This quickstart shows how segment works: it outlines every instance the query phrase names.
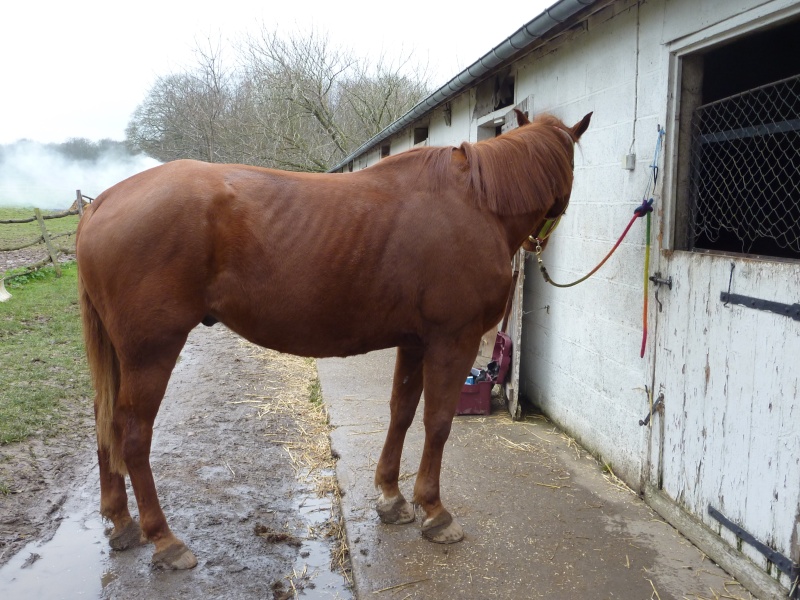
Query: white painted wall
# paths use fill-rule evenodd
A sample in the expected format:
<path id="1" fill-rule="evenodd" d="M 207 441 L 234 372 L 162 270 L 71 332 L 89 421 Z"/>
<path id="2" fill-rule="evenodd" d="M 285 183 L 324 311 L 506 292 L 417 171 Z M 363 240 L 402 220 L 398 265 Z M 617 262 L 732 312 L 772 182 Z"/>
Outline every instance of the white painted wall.
<path id="1" fill-rule="evenodd" d="M 640 9 L 635 4 L 606 10 L 589 21 L 587 30 L 563 43 L 555 52 L 536 53 L 520 63 L 517 73 L 518 96 L 533 95 L 533 112 L 552 112 L 570 124 L 579 120 L 587 112 L 594 111 L 592 122 L 577 153 L 573 196 L 567 213 L 543 256 L 551 277 L 560 283 L 570 282 L 589 272 L 613 246 L 642 200 L 648 182 L 658 124 L 666 121 L 666 56 L 659 56 L 658 31 L 652 31 L 661 7 L 649 2 Z M 642 472 L 648 431 L 637 423 L 649 410 L 644 385 L 650 385 L 650 355 L 640 358 L 642 319 L 645 222 L 637 221 L 614 256 L 592 278 L 568 290 L 547 286 L 536 271 L 536 263 L 531 256 L 526 284 L 523 350 L 522 391 L 580 442 L 607 462 L 618 476 L 637 488 Z M 637 155 L 635 171 L 623 170 L 622 158 L 631 151 Z M 638 58 L 637 62 L 637 17 L 640 22 Z"/>

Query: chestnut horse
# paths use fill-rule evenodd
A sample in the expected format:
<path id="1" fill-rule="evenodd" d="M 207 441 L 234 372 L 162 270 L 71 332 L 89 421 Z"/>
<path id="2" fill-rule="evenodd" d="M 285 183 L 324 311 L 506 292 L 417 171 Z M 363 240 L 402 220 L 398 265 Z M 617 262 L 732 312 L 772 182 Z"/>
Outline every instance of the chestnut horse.
<path id="1" fill-rule="evenodd" d="M 96 393 L 95 408 L 101 490 L 100 513 L 114 523 L 109 545 L 121 550 L 148 540 L 155 544 L 154 565 L 177 569 L 195 567 L 196 557 L 169 529 L 158 499 L 149 460 L 153 424 L 175 363 L 191 329 L 220 322 L 256 345 L 307 357 L 347 356 L 397 346 L 389 428 L 374 480 L 381 492 L 376 511 L 385 523 L 399 524 L 414 521 L 416 512 L 397 487 L 403 441 L 424 389 L 424 448 L 412 498 L 424 511 L 422 535 L 437 543 L 461 541 L 464 532 L 440 501 L 439 481 L 442 457 L 462 385 L 476 357 L 482 335 L 501 320 L 510 293 L 512 257 L 528 237 L 565 210 L 572 189 L 574 145 L 589 125 L 591 113 L 571 128 L 547 114 L 530 121 L 517 110 L 520 127 L 493 139 L 456 147 L 420 148 L 386 158 L 370 168 L 348 174 L 316 174 L 180 160 L 138 174 L 103 192 L 83 215 L 77 237 L 80 297 L 86 347 Z M 129 476 L 139 509 L 140 525 L 129 514 L 124 476 Z"/>

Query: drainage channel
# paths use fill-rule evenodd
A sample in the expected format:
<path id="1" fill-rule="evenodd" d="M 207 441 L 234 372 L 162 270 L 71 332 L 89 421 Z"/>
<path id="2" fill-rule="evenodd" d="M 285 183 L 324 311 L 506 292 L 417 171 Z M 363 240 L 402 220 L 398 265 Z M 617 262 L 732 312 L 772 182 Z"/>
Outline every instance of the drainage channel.
<path id="1" fill-rule="evenodd" d="M 332 499 L 328 496 L 318 497 L 313 494 L 308 493 L 296 496 L 296 509 L 306 523 L 309 533 L 304 538 L 292 573 L 288 579 L 297 586 L 297 595 L 322 599 L 349 600 L 354 597 L 342 574 L 338 572 L 332 562 L 332 543 L 324 534 L 336 510 L 332 505 Z M 298 587 L 296 581 L 300 582 Z"/>

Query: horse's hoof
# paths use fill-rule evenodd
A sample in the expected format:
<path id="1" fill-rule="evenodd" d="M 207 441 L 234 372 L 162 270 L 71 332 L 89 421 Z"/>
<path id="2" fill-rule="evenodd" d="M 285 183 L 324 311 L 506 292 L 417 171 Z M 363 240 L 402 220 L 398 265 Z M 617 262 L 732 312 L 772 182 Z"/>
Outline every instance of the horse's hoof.
<path id="1" fill-rule="evenodd" d="M 376 509 L 382 522 L 388 524 L 405 524 L 415 521 L 415 514 L 413 506 L 400 494 L 393 498 L 387 498 L 382 494 L 378 500 L 376 505 Z"/>
<path id="2" fill-rule="evenodd" d="M 112 549 L 120 551 L 141 545 L 144 543 L 142 531 L 138 523 L 132 520 L 120 531 L 115 528 L 109 539 L 109 544 Z"/>
<path id="3" fill-rule="evenodd" d="M 464 535 L 462 527 L 452 517 L 448 511 L 444 510 L 436 517 L 425 519 L 422 524 L 422 533 L 425 538 L 435 543 L 448 544 L 459 542 L 463 539 Z"/>
<path id="4" fill-rule="evenodd" d="M 154 553 L 151 561 L 154 567 L 165 569 L 179 570 L 190 569 L 197 565 L 197 560 L 193 553 L 183 543 L 179 543 L 168 547 L 164 550 Z"/>

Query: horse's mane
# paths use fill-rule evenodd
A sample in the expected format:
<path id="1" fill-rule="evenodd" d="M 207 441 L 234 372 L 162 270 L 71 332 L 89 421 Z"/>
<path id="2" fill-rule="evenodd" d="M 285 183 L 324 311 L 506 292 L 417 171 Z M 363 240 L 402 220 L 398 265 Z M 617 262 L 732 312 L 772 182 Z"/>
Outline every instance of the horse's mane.
<path id="1" fill-rule="evenodd" d="M 555 117 L 545 114 L 537 116 L 534 121 L 495 138 L 475 143 L 464 142 L 458 147 L 437 147 L 416 149 L 403 154 L 422 158 L 429 175 L 433 175 L 436 188 L 463 186 L 465 192 L 479 208 L 501 215 L 515 215 L 547 211 L 553 198 L 568 195 L 573 181 L 572 159 L 573 145 L 576 141 L 572 130 Z"/>

